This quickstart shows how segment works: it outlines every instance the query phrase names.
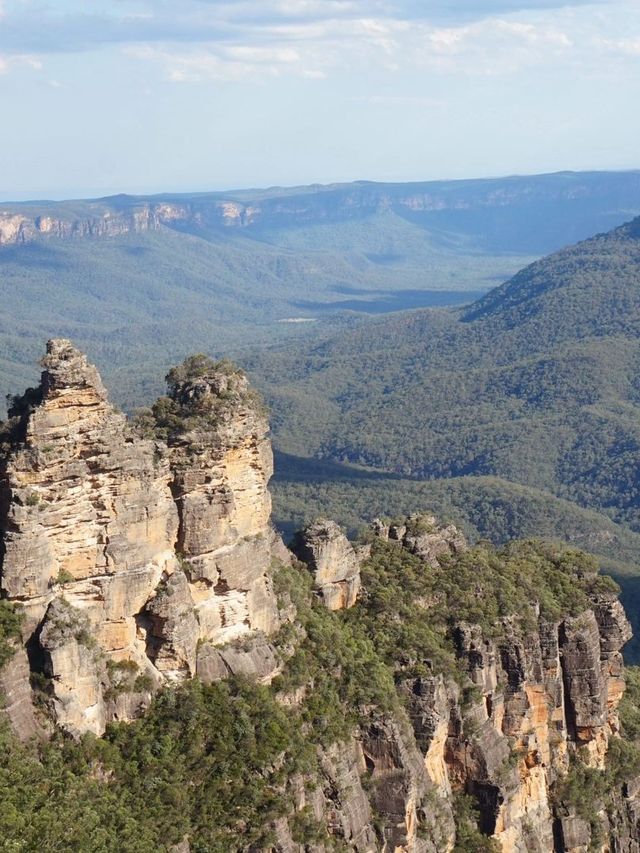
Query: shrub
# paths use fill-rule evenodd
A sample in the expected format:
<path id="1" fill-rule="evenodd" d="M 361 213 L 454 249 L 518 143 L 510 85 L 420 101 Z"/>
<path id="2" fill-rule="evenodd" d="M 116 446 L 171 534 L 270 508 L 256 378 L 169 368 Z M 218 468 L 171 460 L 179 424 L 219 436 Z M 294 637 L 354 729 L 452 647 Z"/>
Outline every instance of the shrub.
<path id="1" fill-rule="evenodd" d="M 457 795 L 454 800 L 454 817 L 456 828 L 456 842 L 452 853 L 499 853 L 500 847 L 497 842 L 482 834 L 478 826 L 479 813 L 475 800 L 467 795 Z"/>
<path id="2" fill-rule="evenodd" d="M 0 600 L 0 668 L 13 656 L 15 649 L 14 641 L 20 638 L 21 627 L 24 619 L 24 613 L 9 602 L 5 600 Z"/>
<path id="3" fill-rule="evenodd" d="M 72 582 L 76 580 L 76 579 L 69 571 L 64 568 L 61 568 L 58 573 L 55 579 L 56 584 L 64 585 Z"/>

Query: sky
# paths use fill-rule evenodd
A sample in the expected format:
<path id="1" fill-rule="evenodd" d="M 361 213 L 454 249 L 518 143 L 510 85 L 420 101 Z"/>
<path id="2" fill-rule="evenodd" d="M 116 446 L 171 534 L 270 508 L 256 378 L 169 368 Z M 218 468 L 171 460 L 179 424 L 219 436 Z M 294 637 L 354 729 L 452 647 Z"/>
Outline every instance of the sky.
<path id="1" fill-rule="evenodd" d="M 402 181 L 526 174 L 563 170 L 640 168 L 640 0 L 602 0 L 598 2 L 543 0 L 110 0 L 0 0 L 0 199 L 87 197 L 123 192 L 191 191 L 360 180 Z"/>

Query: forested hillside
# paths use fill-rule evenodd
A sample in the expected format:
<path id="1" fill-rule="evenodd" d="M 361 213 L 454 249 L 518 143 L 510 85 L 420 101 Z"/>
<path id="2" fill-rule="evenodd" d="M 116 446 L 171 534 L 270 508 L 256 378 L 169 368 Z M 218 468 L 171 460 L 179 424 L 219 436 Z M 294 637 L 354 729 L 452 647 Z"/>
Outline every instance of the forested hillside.
<path id="1" fill-rule="evenodd" d="M 276 513 L 286 526 L 304 493 L 310 513 L 316 505 L 353 526 L 362 515 L 361 505 L 384 491 L 388 512 L 408 510 L 410 501 L 448 511 L 495 541 L 539 530 L 539 514 L 531 507 L 544 505 L 550 536 L 580 540 L 584 533 L 584 508 L 598 512 L 595 537 L 607 541 L 610 521 L 634 531 L 640 531 L 640 499 L 637 468 L 640 445 L 640 397 L 637 368 L 640 351 L 640 219 L 538 261 L 468 308 L 449 311 L 419 311 L 383 319 L 338 335 L 315 346 L 284 348 L 254 362 L 254 374 L 272 401 L 276 447 L 291 458 L 276 480 Z M 520 513 L 511 512 L 508 524 L 499 522 L 506 481 L 531 489 Z M 308 476 L 308 463 L 294 457 L 314 457 L 348 466 L 323 476 Z M 620 563 L 640 562 L 636 541 L 629 551 L 618 549 Z M 373 469 L 369 476 L 354 470 L 349 481 L 349 465 Z M 377 481 L 382 472 L 400 479 Z M 596 540 L 587 547 L 601 551 Z M 355 492 L 345 497 L 345 484 Z"/>
<path id="2" fill-rule="evenodd" d="M 255 363 L 255 372 L 268 390 L 275 409 L 274 425 L 279 448 L 286 452 L 359 464 L 412 477 L 427 478 L 492 475 L 549 491 L 587 507 L 595 507 L 636 528 L 640 523 L 635 457 L 640 439 L 637 367 L 640 343 L 640 229 L 638 221 L 558 253 L 525 269 L 509 283 L 461 312 L 418 312 L 400 315 L 341 334 L 316 347 L 284 349 Z"/>
<path id="3" fill-rule="evenodd" d="M 600 574 L 594 558 L 572 547 L 530 539 L 497 548 L 485 541 L 469 545 L 462 531 L 426 512 L 371 521 L 364 536 L 352 544 L 334 521 L 321 517 L 299 531 L 289 551 L 272 528 L 269 490 L 272 457 L 265 407 L 237 365 L 195 354 L 168 372 L 167 394 L 129 420 L 110 403 L 99 373 L 67 339 L 47 341 L 41 385 L 16 398 L 0 436 L 0 596 L 0 848 L 8 850 L 156 853 L 318 853 L 405 850 L 417 853 L 570 852 L 624 839 L 630 852 L 638 842 L 636 778 L 640 762 L 636 673 L 625 674 L 621 651 L 632 635 L 614 583 Z M 629 544 L 609 530 L 612 554 Z"/>

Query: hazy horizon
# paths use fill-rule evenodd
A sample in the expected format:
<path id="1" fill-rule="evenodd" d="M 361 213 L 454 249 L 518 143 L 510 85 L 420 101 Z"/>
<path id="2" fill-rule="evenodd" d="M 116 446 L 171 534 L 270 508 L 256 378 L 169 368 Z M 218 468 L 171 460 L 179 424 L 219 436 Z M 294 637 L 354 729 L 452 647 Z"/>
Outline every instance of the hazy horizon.
<path id="1" fill-rule="evenodd" d="M 111 192 L 73 191 L 47 194 L 45 190 L 42 194 L 23 193 L 10 197 L 0 190 L 0 204 L 98 200 L 111 198 L 119 195 L 151 197 L 149 196 L 177 195 L 220 194 L 251 191 L 262 192 L 272 190 L 314 187 L 327 187 L 360 183 L 387 184 L 454 183 L 452 182 L 505 180 L 517 178 L 539 177 L 558 174 L 629 173 L 640 172 L 640 165 L 614 169 L 599 168 L 579 169 L 559 169 L 548 172 L 526 172 L 503 174 L 489 174 L 460 177 L 418 177 L 395 181 L 370 178 L 355 178 L 347 180 L 311 180 L 305 183 L 249 184 L 238 186 L 188 188 L 174 187 L 167 188 L 157 187 L 147 190 L 125 189 L 115 189 Z"/>
<path id="2" fill-rule="evenodd" d="M 640 5 L 634 0 L 448 0 L 143 0 L 56 0 L 0 0 L 0 100 L 3 116 L 3 144 L 0 151 L 1 197 L 12 200 L 98 197 L 122 192 L 141 194 L 351 182 L 360 179 L 397 182 L 591 170 L 627 170 L 637 163 L 640 115 L 628 105 L 640 101 Z"/>

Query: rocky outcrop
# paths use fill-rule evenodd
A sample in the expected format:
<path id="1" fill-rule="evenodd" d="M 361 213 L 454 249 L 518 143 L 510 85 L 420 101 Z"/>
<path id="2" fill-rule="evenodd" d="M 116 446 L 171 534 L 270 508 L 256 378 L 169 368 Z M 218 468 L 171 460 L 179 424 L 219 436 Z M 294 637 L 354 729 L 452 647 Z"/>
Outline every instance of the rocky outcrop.
<path id="1" fill-rule="evenodd" d="M 273 472 L 273 461 L 266 417 L 250 393 L 246 377 L 238 371 L 229 370 L 209 373 L 177 381 L 172 385 L 171 397 L 184 413 L 193 417 L 186 428 L 169 436 L 169 456 L 172 473 L 171 489 L 178 509 L 179 521 L 177 545 L 183 567 L 189 576 L 195 609 L 201 629 L 201 639 L 217 644 L 229 643 L 256 629 L 268 635 L 278 627 L 278 617 L 269 573 L 272 556 L 273 536 L 270 526 L 271 497 L 266 485 Z"/>
<path id="2" fill-rule="evenodd" d="M 464 536 L 460 530 L 453 525 L 440 525 L 434 515 L 419 513 L 407 517 L 404 521 L 387 524 L 377 518 L 372 524 L 372 529 L 375 535 L 387 541 L 395 541 L 432 566 L 436 566 L 440 557 L 462 553 L 467 549 L 467 544 Z"/>
<path id="3" fill-rule="evenodd" d="M 37 715 L 30 686 L 30 666 L 25 648 L 16 648 L 15 652 L 12 657 L 0 670 L 0 717 L 6 717 L 13 731 L 21 741 L 28 741 L 36 737 L 43 737 L 47 731 L 43 721 Z"/>
<path id="4" fill-rule="evenodd" d="M 614 593 L 597 593 L 592 597 L 591 608 L 553 623 L 539 617 L 536 629 L 524 630 L 517 618 L 503 619 L 495 639 L 478 626 L 455 620 L 451 635 L 456 655 L 469 684 L 462 692 L 458 683 L 439 674 L 402 682 L 401 692 L 429 778 L 445 801 L 455 792 L 469 793 L 479 805 L 481 832 L 495 839 L 503 853 L 545 853 L 550 850 L 587 852 L 592 839 L 591 826 L 576 814 L 556 813 L 553 791 L 569 770 L 571 757 L 577 755 L 595 769 L 603 768 L 610 741 L 620 733 L 617 710 L 624 688 L 621 648 L 630 637 L 630 625 Z M 395 541 L 433 567 L 443 556 L 459 553 L 467 547 L 455 527 L 440 528 L 431 516 L 415 516 L 400 524 L 373 523 L 375 534 L 388 541 Z M 635 799 L 620 803 L 620 826 L 628 826 L 628 815 L 633 812 Z"/>
<path id="5" fill-rule="evenodd" d="M 360 557 L 341 529 L 335 522 L 324 519 L 317 519 L 302 530 L 297 536 L 292 547 L 297 556 L 307 564 L 314 577 L 314 583 L 329 610 L 338 610 L 352 607 L 355 603 L 360 587 Z"/>
<path id="6" fill-rule="evenodd" d="M 79 735 L 86 730 L 100 735 L 104 729 L 106 714 L 103 687 L 106 683 L 106 671 L 105 662 L 92 636 L 90 623 L 87 614 L 71 604 L 62 596 L 51 600 L 41 629 L 39 639 L 44 659 L 44 673 L 50 680 L 49 684 L 53 700 L 52 705 L 56 720 L 73 734 Z"/>
<path id="7" fill-rule="evenodd" d="M 280 660 L 278 652 L 265 636 L 252 636 L 249 644 L 243 641 L 231 643 L 218 648 L 206 642 L 199 647 L 197 657 L 197 675 L 205 684 L 223 679 L 230 675 L 249 677 L 261 683 L 269 683 L 280 669 Z"/>
<path id="8" fill-rule="evenodd" d="M 369 774 L 370 797 L 375 813 L 383 819 L 382 839 L 383 849 L 415 851 L 415 853 L 436 853 L 452 848 L 455 838 L 455 829 L 450 792 L 430 776 L 428 763 L 417 745 L 414 733 L 401 715 L 393 719 L 377 720 L 363 730 L 363 749 Z"/>
<path id="9" fill-rule="evenodd" d="M 177 569 L 158 587 L 140 615 L 138 622 L 145 631 L 146 649 L 147 655 L 155 666 L 168 680 L 177 681 L 195 674 L 197 645 L 200 638 L 200 627 L 194 611 L 194 603 L 186 576 L 182 570 Z"/>
<path id="10" fill-rule="evenodd" d="M 620 650 L 630 635 L 628 622 L 613 592 L 598 591 L 579 616 L 566 616 L 550 622 L 532 607 L 532 625 L 517 616 L 505 617 L 491 630 L 450 617 L 450 637 L 457 664 L 448 671 L 406 678 L 400 664 L 396 676 L 404 712 L 362 720 L 358 731 L 340 747 L 339 758 L 334 749 L 321 753 L 325 784 L 315 815 L 333 839 L 350 850 L 388 850 L 425 853 L 451 851 L 459 838 L 454 818 L 456 797 L 467 794 L 478 808 L 480 834 L 493 839 L 502 853 L 587 853 L 595 838 L 593 825 L 566 806 L 558 792 L 577 757 L 597 772 L 602 769 L 611 741 L 619 732 L 617 709 L 624 688 Z M 466 543 L 456 527 L 439 525 L 430 515 L 416 515 L 397 525 L 374 524 L 374 531 L 383 539 L 405 549 L 431 567 L 456 570 L 450 559 L 466 550 Z M 336 565 L 353 565 L 354 548 L 346 549 L 343 535 L 333 523 L 322 520 L 306 527 L 294 547 L 313 572 L 316 587 L 323 595 L 323 583 L 334 579 Z M 594 804 L 604 837 L 629 840 L 627 845 L 601 849 L 631 851 L 637 831 L 637 799 L 628 786 L 616 801 L 616 815 Z M 429 619 L 429 608 L 438 603 L 430 599 L 418 604 Z"/>
<path id="11" fill-rule="evenodd" d="M 320 819 L 326 821 L 331 836 L 343 844 L 348 849 L 363 853 L 367 853 L 375 849 L 377 839 L 372 824 L 373 816 L 369 799 L 362 785 L 362 775 L 365 769 L 364 757 L 361 745 L 355 739 L 341 745 L 335 745 L 321 752 L 320 765 L 322 773 L 319 786 L 315 793 L 315 806 Z"/>
<path id="12" fill-rule="evenodd" d="M 66 339 L 48 342 L 41 385 L 15 401 L 2 434 L 6 449 L 0 464 L 0 527 L 3 543 L 1 593 L 26 611 L 25 635 L 35 661 L 50 682 L 50 703 L 57 721 L 75 734 L 88 729 L 101 734 L 109 718 L 126 716 L 127 703 L 120 699 L 115 710 L 106 663 L 128 661 L 154 686 L 195 675 L 198 643 L 225 644 L 239 637 L 265 637 L 279 626 L 270 573 L 271 558 L 283 551 L 270 526 L 270 500 L 266 485 L 273 469 L 267 423 L 239 371 L 233 374 L 243 393 L 230 395 L 228 372 L 213 365 L 209 375 L 177 383 L 171 390 L 175 398 L 204 395 L 220 410 L 220 418 L 162 442 L 152 434 L 143 438 L 110 403 L 96 369 Z"/>

